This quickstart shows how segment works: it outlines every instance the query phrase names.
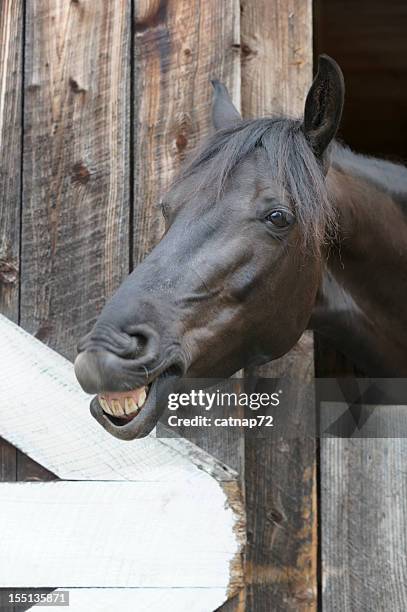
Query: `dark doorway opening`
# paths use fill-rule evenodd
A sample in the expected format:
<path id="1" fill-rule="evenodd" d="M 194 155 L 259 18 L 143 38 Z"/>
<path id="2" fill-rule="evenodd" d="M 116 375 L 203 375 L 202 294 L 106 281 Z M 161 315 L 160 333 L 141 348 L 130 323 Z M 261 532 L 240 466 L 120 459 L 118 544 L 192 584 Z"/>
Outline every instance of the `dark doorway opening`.
<path id="1" fill-rule="evenodd" d="M 326 52 L 340 64 L 345 76 L 346 86 L 346 101 L 340 137 L 350 146 L 360 152 L 407 162 L 407 0 L 315 0 L 314 14 L 315 18 L 315 55 Z"/>
<path id="2" fill-rule="evenodd" d="M 346 87 L 345 108 L 339 138 L 357 152 L 407 163 L 407 0 L 314 0 L 314 43 L 315 59 L 321 53 L 328 53 L 338 62 L 344 72 Z M 316 337 L 316 372 L 318 376 L 340 376 L 356 372 L 352 364 L 330 346 L 327 342 Z"/>

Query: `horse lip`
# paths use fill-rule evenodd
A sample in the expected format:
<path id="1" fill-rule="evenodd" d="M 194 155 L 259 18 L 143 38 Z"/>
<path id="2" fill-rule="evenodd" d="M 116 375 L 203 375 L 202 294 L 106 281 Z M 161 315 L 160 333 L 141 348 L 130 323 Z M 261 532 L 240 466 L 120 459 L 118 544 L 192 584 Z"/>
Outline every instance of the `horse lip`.
<path id="1" fill-rule="evenodd" d="M 131 440 L 145 437 L 153 430 L 165 409 L 168 394 L 175 383 L 180 376 L 175 374 L 171 375 L 167 375 L 165 370 L 163 374 L 152 381 L 146 402 L 140 411 L 132 420 L 121 425 L 116 425 L 103 410 L 99 403 L 97 397 L 93 398 L 90 405 L 90 411 L 92 415 L 105 430 L 115 437 L 124 440 Z"/>

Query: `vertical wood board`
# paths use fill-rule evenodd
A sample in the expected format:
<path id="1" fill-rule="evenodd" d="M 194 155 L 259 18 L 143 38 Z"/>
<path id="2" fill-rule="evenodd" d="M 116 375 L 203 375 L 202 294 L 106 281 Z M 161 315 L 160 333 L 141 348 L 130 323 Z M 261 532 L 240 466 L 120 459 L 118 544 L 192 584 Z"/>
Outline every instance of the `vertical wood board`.
<path id="1" fill-rule="evenodd" d="M 88 0 L 69 2 L 62 0 L 43 0 L 27 3 L 25 57 L 24 170 L 23 184 L 21 322 L 23 327 L 64 355 L 73 358 L 78 338 L 90 328 L 105 301 L 118 285 L 128 271 L 129 203 L 129 164 L 130 0 L 95 2 Z"/>
<path id="2" fill-rule="evenodd" d="M 199 142 L 211 132 L 210 115 L 212 95 L 211 78 L 219 78 L 227 85 L 236 105 L 240 108 L 239 2 L 235 0 L 220 2 L 213 0 L 193 0 L 189 2 L 146 0 L 134 3 L 134 49 L 135 77 L 133 89 L 134 95 L 134 181 L 133 258 L 134 264 L 139 263 L 160 237 L 163 230 L 163 221 L 157 205 L 183 160 L 188 157 Z"/>
<path id="3" fill-rule="evenodd" d="M 188 159 L 194 149 L 211 131 L 210 115 L 212 96 L 211 78 L 218 78 L 226 84 L 236 106 L 240 109 L 240 12 L 239 1 L 193 0 L 189 2 L 145 0 L 134 4 L 134 81 L 133 88 L 134 108 L 134 203 L 133 226 L 133 264 L 137 265 L 158 241 L 163 231 L 163 221 L 157 205 L 184 160 Z M 198 441 L 207 451 L 236 469 L 241 469 L 243 464 L 243 448 L 241 436 L 220 436 L 215 430 L 204 440 Z M 240 594 L 237 600 L 226 604 L 225 610 L 242 610 L 242 602 Z"/>
<path id="4" fill-rule="evenodd" d="M 317 603 L 316 443 L 313 438 L 282 439 L 277 443 L 270 440 L 260 440 L 249 434 L 246 439 L 246 458 L 245 462 L 248 529 L 247 571 L 249 584 L 247 602 L 248 609 L 258 612 L 281 611 L 316 611 Z M 301 117 L 307 92 L 312 80 L 312 0 L 287 0 L 259 1 L 243 0 L 241 7 L 242 95 L 242 109 L 244 118 L 274 115 Z M 292 400 L 288 408 L 292 413 L 293 424 L 307 402 L 312 420 L 314 405 L 313 396 L 304 395 L 304 388 L 312 383 L 314 373 L 312 336 L 306 335 L 289 355 L 259 370 L 258 374 L 270 378 L 283 376 Z"/>
<path id="5" fill-rule="evenodd" d="M 346 612 L 357 610 L 368 610 L 374 612 L 389 610 L 400 612 L 407 608 L 407 545 L 406 532 L 407 510 L 407 480 L 405 467 L 407 451 L 407 440 L 402 438 L 323 438 L 321 442 L 321 517 L 322 561 L 322 604 L 324 610 L 339 610 Z"/>
<path id="6" fill-rule="evenodd" d="M 21 173 L 22 105 L 23 27 L 23 0 L 4 0 L 0 5 L 0 173 L 0 311 L 14 321 L 18 323 L 19 311 L 19 298 L 20 264 L 19 259 L 20 237 Z M 0 438 L 0 480 L 12 481 L 16 479 L 17 463 L 16 449 Z"/>
<path id="7" fill-rule="evenodd" d="M 13 320 L 18 322 L 19 298 L 19 267 L 20 221 L 21 173 L 22 104 L 22 44 L 23 22 L 23 0 L 4 0 L 0 5 L 0 166 L 0 311 Z"/>

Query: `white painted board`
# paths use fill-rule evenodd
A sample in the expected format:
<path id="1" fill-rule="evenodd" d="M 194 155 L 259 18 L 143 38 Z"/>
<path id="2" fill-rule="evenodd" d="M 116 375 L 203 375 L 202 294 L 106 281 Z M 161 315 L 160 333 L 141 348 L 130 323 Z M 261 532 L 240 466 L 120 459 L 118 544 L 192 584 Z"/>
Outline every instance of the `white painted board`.
<path id="1" fill-rule="evenodd" d="M 154 434 L 144 439 L 127 442 L 114 439 L 98 425 L 89 414 L 89 396 L 82 392 L 74 376 L 72 364 L 0 315 L 0 434 L 64 481 L 41 483 L 0 483 L 0 587 L 56 587 L 72 589 L 70 610 L 112 610 L 110 601 L 117 600 L 120 610 L 212 611 L 236 591 L 242 580 L 241 553 L 243 544 L 244 520 L 236 474 L 187 441 L 156 438 Z"/>
<path id="2" fill-rule="evenodd" d="M 0 504 L 2 519 L 0 523 L 0 587 L 50 587 L 54 586 L 77 587 L 121 587 L 170 588 L 211 587 L 226 588 L 229 582 L 229 566 L 236 553 L 236 541 L 233 533 L 234 517 L 231 509 L 225 509 L 226 495 L 211 477 L 202 472 L 202 477 L 194 482 L 179 480 L 167 483 L 89 482 L 67 482 L 3 483 L 0 487 Z"/>

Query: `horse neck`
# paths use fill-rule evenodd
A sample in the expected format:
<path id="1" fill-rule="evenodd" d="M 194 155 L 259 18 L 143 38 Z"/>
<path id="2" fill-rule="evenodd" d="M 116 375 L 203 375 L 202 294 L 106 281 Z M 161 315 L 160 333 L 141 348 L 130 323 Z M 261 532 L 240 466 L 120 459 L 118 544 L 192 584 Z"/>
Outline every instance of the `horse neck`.
<path id="1" fill-rule="evenodd" d="M 396 165 L 367 159 L 349 152 L 347 157 L 342 149 L 333 162 L 327 178 L 331 200 L 336 208 L 338 221 L 338 233 L 327 249 L 325 268 L 315 310 L 311 320 L 311 327 L 329 339 L 367 373 L 373 376 L 392 376 L 407 375 L 407 312 L 405 308 L 407 293 L 407 217 L 401 201 L 407 201 L 407 169 Z M 398 186 L 397 196 L 390 191 L 390 182 Z M 400 187 L 404 184 L 404 195 Z"/>

